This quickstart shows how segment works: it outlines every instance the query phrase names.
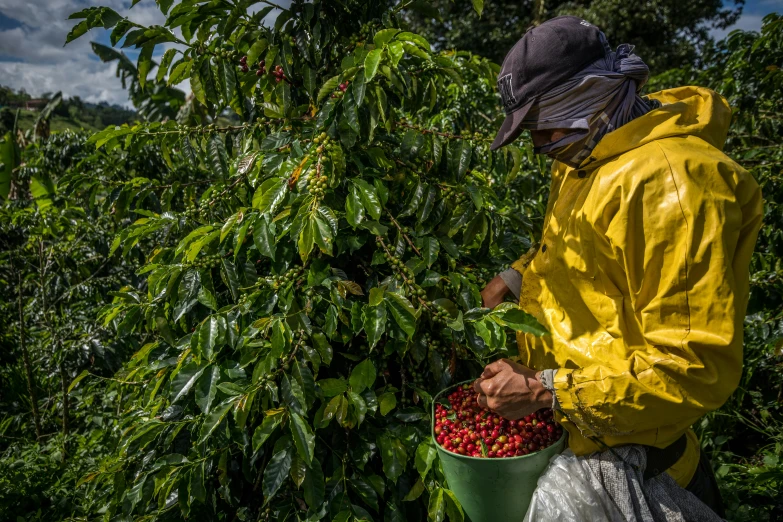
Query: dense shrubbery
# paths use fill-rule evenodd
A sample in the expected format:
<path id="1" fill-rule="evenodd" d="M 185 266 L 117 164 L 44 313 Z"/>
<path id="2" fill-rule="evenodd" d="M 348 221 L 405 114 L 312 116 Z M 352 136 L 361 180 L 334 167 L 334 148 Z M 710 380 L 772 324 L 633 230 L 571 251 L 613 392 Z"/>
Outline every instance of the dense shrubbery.
<path id="1" fill-rule="evenodd" d="M 4 292 L 0 400 L 0 514 L 31 520 L 71 519 L 252 520 L 462 520 L 461 510 L 443 481 L 428 433 L 430 395 L 452 381 L 475 376 L 485 360 L 515 351 L 512 329 L 541 332 L 533 319 L 509 304 L 490 312 L 480 308 L 479 290 L 486 279 L 524 252 L 539 233 L 545 162 L 518 146 L 491 154 L 487 148 L 499 115 L 493 84 L 498 67 L 468 53 L 433 53 L 425 39 L 404 30 L 400 8 L 375 7 L 364 1 L 299 3 L 280 13 L 272 29 L 259 24 L 271 7 L 249 15 L 242 4 L 159 3 L 168 14 L 167 27 L 141 28 L 103 7 L 84 10 L 71 38 L 98 26 L 114 28 L 112 41 L 140 47 L 136 95 L 162 96 L 168 86 L 189 77 L 196 98 L 178 106 L 177 120 L 110 128 L 89 138 L 64 134 L 19 148 L 7 134 L 0 188 L 14 197 L 3 205 L 1 275 L 10 292 Z M 716 66 L 701 72 L 676 71 L 658 79 L 659 86 L 693 80 L 722 90 L 739 109 L 728 149 L 763 182 L 769 210 L 756 258 L 743 387 L 722 411 L 707 417 L 700 427 L 706 444 L 716 458 L 736 519 L 770 517 L 781 478 L 780 394 L 781 275 L 780 171 L 780 92 L 783 30 L 778 18 L 769 18 L 763 35 L 736 33 L 708 59 Z M 147 79 L 155 44 L 178 41 L 185 51 L 167 51 L 154 78 Z M 148 106 L 151 120 L 172 106 L 159 98 Z M 224 109 L 234 112 L 239 124 L 215 124 Z M 180 27 L 184 41 L 169 31 Z"/>
<path id="2" fill-rule="evenodd" d="M 725 151 L 751 172 L 761 185 L 765 201 L 765 217 L 751 266 L 751 294 L 745 332 L 745 370 L 738 390 L 721 410 L 706 417 L 701 424 L 702 442 L 718 465 L 718 474 L 734 520 L 758 520 L 760 514 L 773 520 L 783 518 L 783 504 L 779 495 L 783 486 L 783 347 L 783 179 L 781 175 L 783 156 L 783 16 L 773 14 L 765 18 L 761 34 L 738 31 L 732 33 L 705 56 L 705 62 L 711 64 L 703 70 L 676 70 L 660 76 L 653 82 L 652 89 L 687 83 L 693 83 L 710 86 L 725 95 L 734 109 L 733 123 Z"/>

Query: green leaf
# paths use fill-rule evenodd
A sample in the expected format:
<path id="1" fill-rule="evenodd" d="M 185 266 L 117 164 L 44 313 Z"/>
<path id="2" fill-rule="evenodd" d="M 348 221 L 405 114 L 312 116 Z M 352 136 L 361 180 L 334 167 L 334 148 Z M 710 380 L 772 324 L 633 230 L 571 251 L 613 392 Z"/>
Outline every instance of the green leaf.
<path id="1" fill-rule="evenodd" d="M 122 20 L 121 16 L 113 10 L 107 7 L 91 7 L 70 15 L 68 19 L 84 19 L 70 31 L 66 37 L 65 44 L 67 44 L 83 35 L 92 28 L 102 27 L 105 29 L 109 29 Z"/>
<path id="2" fill-rule="evenodd" d="M 247 62 L 249 69 L 257 65 L 260 57 L 267 48 L 268 47 L 268 43 L 266 39 L 260 39 L 255 42 L 251 46 L 247 52 Z"/>
<path id="3" fill-rule="evenodd" d="M 395 394 L 391 392 L 386 392 L 381 395 L 378 399 L 381 416 L 385 416 L 396 407 L 397 403 Z"/>
<path id="4" fill-rule="evenodd" d="M 432 494 L 431 492 L 428 508 L 428 520 L 432 522 L 443 522 L 445 519 L 445 515 L 446 503 L 444 499 L 444 490 L 438 486 Z"/>
<path id="5" fill-rule="evenodd" d="M 167 73 L 172 61 L 176 54 L 177 50 L 173 48 L 169 48 L 171 49 L 166 50 L 164 54 L 158 67 L 158 70 L 156 74 L 156 80 L 158 83 L 162 83 Z"/>
<path id="6" fill-rule="evenodd" d="M 440 246 L 436 238 L 429 236 L 422 238 L 422 246 L 421 250 L 422 256 L 427 265 L 428 268 L 432 266 L 432 264 L 436 262 L 439 254 Z"/>
<path id="7" fill-rule="evenodd" d="M 292 463 L 292 454 L 290 449 L 285 449 L 275 454 L 271 459 L 264 472 L 262 488 L 265 499 L 265 503 L 268 503 L 278 490 L 288 475 L 290 471 Z"/>
<path id="8" fill-rule="evenodd" d="M 316 85 L 316 72 L 306 64 L 302 66 L 302 70 L 303 86 L 308 96 L 312 99 L 314 98 Z"/>
<path id="9" fill-rule="evenodd" d="M 290 379 L 287 374 L 284 373 L 281 380 L 281 389 L 282 397 L 287 406 L 295 413 L 301 415 L 305 415 L 306 403 L 304 393 L 299 383 L 296 379 Z"/>
<path id="10" fill-rule="evenodd" d="M 326 427 L 331 420 L 337 413 L 341 406 L 341 404 L 345 399 L 343 395 L 338 395 L 333 397 L 325 407 L 320 427 Z"/>
<path id="11" fill-rule="evenodd" d="M 72 380 L 67 390 L 67 393 L 71 394 L 70 393 L 77 384 L 83 379 L 90 374 L 89 370 L 85 368 L 78 376 Z"/>
<path id="12" fill-rule="evenodd" d="M 390 42 L 387 47 L 387 52 L 390 58 L 392 66 L 396 68 L 404 55 L 405 50 L 403 42 Z"/>
<path id="13" fill-rule="evenodd" d="M 483 207 L 484 203 L 483 196 L 478 188 L 478 187 L 472 185 L 466 187 L 465 190 L 467 191 L 471 198 L 477 211 L 480 211 Z"/>
<path id="14" fill-rule="evenodd" d="M 200 76 L 199 67 L 194 67 L 192 64 L 189 69 L 189 78 L 194 97 L 203 105 L 207 105 L 207 97 L 205 88 L 201 77 Z M 198 65 L 206 59 L 202 59 L 200 62 L 189 62 L 189 63 Z"/>
<path id="15" fill-rule="evenodd" d="M 364 65 L 365 69 L 365 78 L 368 83 L 375 75 L 377 71 L 383 54 L 383 48 L 379 48 L 373 50 L 368 53 L 365 59 Z"/>
<path id="16" fill-rule="evenodd" d="M 379 31 L 374 35 L 373 42 L 376 47 L 381 48 L 385 45 L 389 43 L 400 31 L 400 29 L 390 28 L 388 29 L 383 29 Z"/>
<path id="17" fill-rule="evenodd" d="M 464 513 L 460 503 L 453 492 L 447 488 L 443 490 L 446 502 L 446 514 L 450 522 L 464 522 Z"/>
<path id="18" fill-rule="evenodd" d="M 275 259 L 276 247 L 276 243 L 273 231 L 273 226 L 270 222 L 267 216 L 259 216 L 255 221 L 254 225 L 253 238 L 255 246 L 261 254 L 271 259 Z"/>
<path id="19" fill-rule="evenodd" d="M 220 370 L 218 366 L 212 365 L 206 369 L 196 383 L 195 392 L 195 399 L 197 404 L 204 414 L 209 414 L 213 402 L 217 393 L 217 387 L 220 377 Z"/>
<path id="20" fill-rule="evenodd" d="M 354 179 L 352 181 L 359 194 L 361 200 L 364 207 L 372 218 L 377 221 L 380 217 L 382 207 L 375 187 L 371 185 L 362 179 Z"/>
<path id="21" fill-rule="evenodd" d="M 382 459 L 384 474 L 391 480 L 396 483 L 397 478 L 403 473 L 407 459 L 407 455 L 404 447 L 398 439 L 392 438 L 388 435 L 383 434 L 378 436 L 377 441 L 378 448 Z"/>
<path id="22" fill-rule="evenodd" d="M 219 405 L 206 416 L 202 424 L 198 442 L 200 444 L 206 441 L 226 416 L 233 406 L 237 399 L 237 397 L 231 397 Z"/>
<path id="23" fill-rule="evenodd" d="M 385 293 L 384 288 L 380 287 L 375 287 L 370 289 L 369 300 L 369 306 L 376 306 L 380 305 L 383 301 L 383 297 Z"/>
<path id="24" fill-rule="evenodd" d="M 230 105 L 236 93 L 237 88 L 236 65 L 228 60 L 221 60 L 218 65 L 220 73 L 220 84 L 223 92 L 221 92 L 225 105 Z"/>
<path id="25" fill-rule="evenodd" d="M 307 260 L 315 242 L 315 232 L 316 222 L 311 214 L 305 221 L 300 232 L 297 244 L 299 253 L 303 263 Z"/>
<path id="26" fill-rule="evenodd" d="M 171 402 L 175 403 L 189 392 L 203 372 L 207 366 L 198 364 L 191 360 L 179 370 L 172 380 L 170 390 Z"/>
<path id="27" fill-rule="evenodd" d="M 323 332 L 314 332 L 311 337 L 317 351 L 321 358 L 322 362 L 328 366 L 331 362 L 333 357 L 333 351 Z M 330 306 L 327 315 L 327 322 L 329 319 L 334 307 Z"/>
<path id="28" fill-rule="evenodd" d="M 355 228 L 361 223 L 364 218 L 364 213 L 365 211 L 358 190 L 356 186 L 351 186 L 350 190 L 346 199 L 346 203 L 345 207 L 346 211 L 346 219 L 351 226 Z"/>
<path id="29" fill-rule="evenodd" d="M 420 497 L 425 490 L 425 486 L 420 477 L 414 484 L 402 500 L 404 502 L 408 502 L 413 501 Z"/>
<path id="30" fill-rule="evenodd" d="M 188 312 L 196 303 L 200 286 L 200 273 L 196 270 L 188 270 L 182 278 L 178 287 L 177 300 L 173 312 L 173 321 L 178 322 L 182 316 Z"/>
<path id="31" fill-rule="evenodd" d="M 412 305 L 406 298 L 394 293 L 390 292 L 386 294 L 385 300 L 387 307 L 390 311 L 392 316 L 397 324 L 406 334 L 409 338 L 413 336 L 416 328 L 416 313 Z"/>
<path id="32" fill-rule="evenodd" d="M 208 142 L 207 151 L 209 156 L 210 164 L 215 174 L 224 179 L 228 178 L 229 172 L 229 161 L 227 151 L 221 134 L 215 133 L 210 136 Z"/>
<path id="33" fill-rule="evenodd" d="M 472 4 L 474 9 L 479 16 L 480 18 L 481 16 L 483 11 L 484 5 L 484 0 L 472 0 Z"/>
<path id="34" fill-rule="evenodd" d="M 199 71 L 198 77 L 201 83 L 207 101 L 213 104 L 217 104 L 218 102 L 217 88 L 213 72 L 210 61 L 208 57 L 203 57 L 200 62 L 198 71 Z"/>
<path id="35" fill-rule="evenodd" d="M 323 254 L 332 255 L 333 228 L 333 224 L 336 228 L 336 220 L 327 207 L 322 206 L 318 208 L 318 213 L 313 216 L 314 218 L 313 230 L 315 243 Z"/>
<path id="36" fill-rule="evenodd" d="M 210 361 L 213 357 L 215 345 L 218 335 L 218 320 L 216 316 L 210 316 L 199 326 L 198 342 L 198 346 L 201 356 Z"/>
<path id="37" fill-rule="evenodd" d="M 286 196 L 287 192 L 287 186 L 285 178 L 269 178 L 259 187 L 254 194 L 252 204 L 254 208 L 258 209 L 261 214 L 273 215 Z"/>
<path id="38" fill-rule="evenodd" d="M 243 215 L 241 209 L 240 211 L 228 218 L 225 222 L 221 229 L 220 234 L 220 242 L 222 243 L 224 239 L 228 236 L 237 222 L 240 216 Z"/>
<path id="39" fill-rule="evenodd" d="M 405 41 L 413 43 L 417 45 L 428 52 L 431 52 L 431 47 L 428 41 L 423 37 L 418 34 L 413 33 L 409 32 L 402 32 L 396 35 L 396 39 L 401 41 Z"/>
<path id="40" fill-rule="evenodd" d="M 370 359 L 366 359 L 353 368 L 349 380 L 352 390 L 356 393 L 361 393 L 364 389 L 369 388 L 373 385 L 376 377 L 376 370 L 371 360 Z"/>
<path id="41" fill-rule="evenodd" d="M 416 187 L 411 193 L 411 195 L 404 209 L 399 215 L 399 217 L 405 217 L 413 215 L 418 209 L 421 203 L 425 193 L 427 193 L 429 188 L 427 184 L 421 181 L 418 181 Z"/>
<path id="42" fill-rule="evenodd" d="M 21 162 L 21 155 L 14 136 L 10 130 L 4 135 L 3 140 L 0 144 L 0 199 L 6 199 L 9 195 L 13 171 L 18 167 Z"/>
<path id="43" fill-rule="evenodd" d="M 319 103 L 322 101 L 335 91 L 340 83 L 340 75 L 336 75 L 331 78 L 324 83 L 321 87 L 318 93 L 316 101 Z"/>
<path id="44" fill-rule="evenodd" d="M 348 390 L 348 382 L 342 378 L 337 379 L 333 378 L 328 378 L 317 381 L 317 383 L 325 397 L 332 397 L 343 393 Z"/>
<path id="45" fill-rule="evenodd" d="M 422 478 L 425 478 L 432 466 L 432 464 L 437 456 L 437 451 L 431 439 L 427 439 L 420 443 L 416 451 L 415 458 L 415 465 L 417 470 Z"/>
<path id="46" fill-rule="evenodd" d="M 360 70 L 357 74 L 353 81 L 351 85 L 353 97 L 357 106 L 361 106 L 365 96 L 366 88 L 365 70 Z"/>
<path id="47" fill-rule="evenodd" d="M 290 417 L 291 421 L 290 426 L 292 436 L 299 456 L 304 460 L 308 467 L 311 465 L 314 456 L 315 442 L 315 436 L 312 430 L 305 420 L 295 412 L 291 412 Z"/>
<path id="48" fill-rule="evenodd" d="M 367 341 L 371 349 L 375 347 L 385 331 L 387 315 L 386 308 L 383 302 L 381 293 L 381 299 L 378 305 L 374 306 L 365 306 L 363 310 L 363 327 L 367 335 Z M 373 300 L 371 295 L 371 302 Z"/>
<path id="49" fill-rule="evenodd" d="M 459 179 L 463 178 L 469 166 L 472 152 L 472 147 L 470 141 L 463 139 L 455 139 L 450 142 L 447 151 L 447 165 L 448 171 Z"/>
<path id="50" fill-rule="evenodd" d="M 268 415 L 264 417 L 261 425 L 255 431 L 252 438 L 253 451 L 258 452 L 264 443 L 271 435 L 279 424 L 281 423 L 282 415 Z"/>
<path id="51" fill-rule="evenodd" d="M 185 61 L 184 60 L 180 62 L 172 69 L 167 81 L 167 86 L 176 85 L 182 82 L 191 76 L 193 60 Z"/>
<path id="52" fill-rule="evenodd" d="M 533 316 L 518 308 L 514 307 L 504 311 L 499 311 L 493 312 L 492 317 L 501 324 L 509 327 L 517 331 L 521 331 L 538 336 L 543 336 L 549 333 L 544 326 L 540 324 L 538 320 Z"/>
<path id="53" fill-rule="evenodd" d="M 239 278 L 235 264 L 230 259 L 224 258 L 221 261 L 222 269 L 221 273 L 224 282 L 231 292 L 232 298 L 236 300 L 239 296 L 239 287 L 240 289 Z"/>
<path id="54" fill-rule="evenodd" d="M 138 74 L 139 84 L 142 90 L 146 88 L 147 76 L 153 65 L 152 56 L 155 45 L 154 43 L 148 43 L 142 47 L 141 52 L 139 53 L 137 69 L 138 69 Z"/>
<path id="55" fill-rule="evenodd" d="M 320 462 L 316 459 L 314 459 L 309 469 L 307 470 L 303 484 L 304 496 L 305 501 L 312 511 L 323 504 L 325 494 L 325 480 Z"/>

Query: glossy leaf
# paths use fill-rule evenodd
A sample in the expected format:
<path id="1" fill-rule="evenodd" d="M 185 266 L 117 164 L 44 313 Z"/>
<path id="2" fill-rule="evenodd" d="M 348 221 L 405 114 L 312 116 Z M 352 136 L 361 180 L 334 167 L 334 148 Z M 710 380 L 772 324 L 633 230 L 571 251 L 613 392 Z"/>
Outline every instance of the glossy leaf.
<path id="1" fill-rule="evenodd" d="M 266 415 L 263 420 L 260 426 L 256 428 L 252 438 L 253 451 L 259 451 L 263 445 L 268 439 L 274 431 L 277 426 L 281 423 L 282 417 L 281 415 Z"/>
<path id="2" fill-rule="evenodd" d="M 208 414 L 210 411 L 217 393 L 217 387 L 220 377 L 220 367 L 214 366 L 207 367 L 198 379 L 195 386 L 195 399 L 197 404 L 203 413 Z"/>
<path id="3" fill-rule="evenodd" d="M 364 65 L 365 69 L 365 77 L 366 81 L 372 80 L 376 73 L 382 57 L 383 53 L 383 48 L 373 50 L 368 53 L 365 59 Z"/>
<path id="4" fill-rule="evenodd" d="M 188 394 L 204 371 L 206 366 L 191 361 L 182 367 L 177 373 L 171 383 L 171 401 L 173 404 Z"/>
<path id="5" fill-rule="evenodd" d="M 363 390 L 372 386 L 375 380 L 376 375 L 376 371 L 375 367 L 370 359 L 366 359 L 355 366 L 351 373 L 349 381 L 352 389 L 355 393 L 361 393 Z"/>
<path id="6" fill-rule="evenodd" d="M 217 428 L 234 405 L 236 398 L 232 397 L 217 406 L 205 417 L 200 429 L 199 438 L 199 443 L 205 442 Z"/>
<path id="7" fill-rule="evenodd" d="M 394 293 L 387 293 L 385 297 L 385 302 L 387 307 L 398 326 L 404 331 L 409 338 L 412 336 L 416 328 L 416 313 L 411 304 L 406 298 Z"/>
<path id="8" fill-rule="evenodd" d="M 275 454 L 269 462 L 264 471 L 262 490 L 267 504 L 279 489 L 290 472 L 292 461 L 292 453 L 288 448 Z"/>
<path id="9" fill-rule="evenodd" d="M 290 418 L 291 421 L 289 425 L 291 430 L 292 437 L 299 455 L 304 461 L 309 468 L 313 460 L 315 444 L 315 436 L 312 430 L 305 420 L 297 413 L 291 411 Z"/>

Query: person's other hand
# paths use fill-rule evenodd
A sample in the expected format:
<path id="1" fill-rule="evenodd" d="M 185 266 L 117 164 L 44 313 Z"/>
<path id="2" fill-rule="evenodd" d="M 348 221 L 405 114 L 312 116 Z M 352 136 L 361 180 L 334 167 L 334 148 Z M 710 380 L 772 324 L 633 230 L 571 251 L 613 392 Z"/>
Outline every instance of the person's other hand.
<path id="1" fill-rule="evenodd" d="M 473 387 L 478 394 L 478 402 L 480 406 L 490 409 L 509 420 L 517 420 L 545 407 L 551 407 L 552 401 L 552 393 L 545 388 L 539 380 L 535 371 L 508 359 L 501 359 L 486 366 L 480 378 L 474 382 Z"/>
<path id="2" fill-rule="evenodd" d="M 493 308 L 499 304 L 502 303 L 505 297 L 510 291 L 503 279 L 498 275 L 491 280 L 481 292 L 483 306 L 487 308 Z"/>

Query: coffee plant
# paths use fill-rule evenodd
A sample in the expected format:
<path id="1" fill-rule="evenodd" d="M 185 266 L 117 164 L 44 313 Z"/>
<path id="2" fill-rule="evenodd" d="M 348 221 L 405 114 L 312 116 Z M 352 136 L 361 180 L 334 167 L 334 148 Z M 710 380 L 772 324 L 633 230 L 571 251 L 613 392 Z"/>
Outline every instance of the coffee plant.
<path id="1" fill-rule="evenodd" d="M 545 333 L 534 319 L 510 303 L 491 311 L 481 308 L 480 288 L 488 279 L 530 247 L 532 224 L 507 202 L 508 191 L 524 189 L 513 182 L 530 158 L 519 149 L 489 152 L 497 110 L 494 87 L 498 66 L 464 52 L 434 53 L 425 39 L 405 30 L 400 14 L 407 6 L 365 1 L 295 3 L 287 10 L 271 4 L 253 13 L 248 2 L 226 3 L 160 2 L 167 19 L 165 27 L 142 27 L 103 7 L 83 10 L 69 40 L 96 26 L 112 28 L 112 43 L 139 48 L 138 79 L 143 88 L 156 45 L 173 42 L 160 61 L 155 81 L 176 84 L 188 77 L 196 99 L 206 110 L 198 125 L 188 126 L 173 120 L 109 128 L 90 138 L 97 148 L 140 156 L 147 146 L 159 149 L 169 168 L 186 165 L 194 181 L 168 188 L 164 197 L 150 180 L 135 179 L 107 195 L 112 212 L 133 217 L 111 244 L 111 254 L 142 259 L 139 284 L 123 286 L 99 313 L 104 326 L 114 326 L 119 337 L 138 335 L 142 345 L 115 379 L 123 403 L 117 454 L 84 479 L 106 516 L 214 520 L 444 520 L 462 520 L 461 507 L 442 481 L 429 432 L 431 395 L 459 377 L 472 378 L 489 358 L 514 352 L 513 330 Z M 68 182 L 76 190 L 105 184 L 87 173 Z M 276 8 L 274 28 L 259 23 Z M 235 121 L 222 121 L 227 110 Z"/>
<path id="2" fill-rule="evenodd" d="M 166 24 L 147 28 L 103 6 L 77 12 L 69 42 L 98 27 L 109 29 L 111 47 L 92 43 L 100 60 L 115 63 L 143 122 L 109 128 L 91 137 L 43 132 L 7 132 L 0 147 L 0 520 L 385 520 L 463 520 L 462 510 L 444 481 L 429 432 L 433 393 L 477 375 L 488 360 L 515 354 L 514 330 L 546 334 L 532 318 L 509 302 L 491 311 L 480 308 L 481 285 L 527 250 L 539 235 L 547 197 L 547 162 L 524 143 L 492 153 L 487 148 L 503 116 L 494 90 L 498 66 L 465 51 L 435 51 L 406 25 L 413 11 L 428 12 L 423 2 L 293 2 L 290 8 L 267 1 L 216 2 L 159 0 Z M 745 367 L 740 388 L 722 409 L 705 417 L 696 427 L 717 471 L 731 520 L 773 521 L 783 510 L 779 497 L 783 474 L 781 344 L 783 337 L 780 146 L 783 21 L 771 14 L 759 33 L 737 31 L 703 55 L 704 68 L 670 71 L 650 81 L 651 90 L 692 83 L 718 89 L 736 109 L 726 151 L 754 174 L 763 187 L 767 211 L 751 269 L 751 298 L 745 332 Z M 188 78 L 194 94 L 186 97 L 178 87 Z M 139 50 L 135 64 L 119 47 Z"/>

